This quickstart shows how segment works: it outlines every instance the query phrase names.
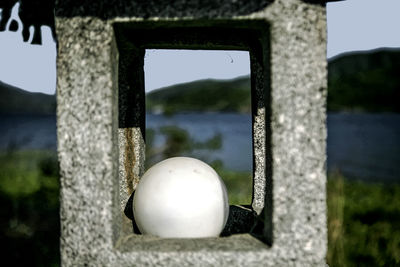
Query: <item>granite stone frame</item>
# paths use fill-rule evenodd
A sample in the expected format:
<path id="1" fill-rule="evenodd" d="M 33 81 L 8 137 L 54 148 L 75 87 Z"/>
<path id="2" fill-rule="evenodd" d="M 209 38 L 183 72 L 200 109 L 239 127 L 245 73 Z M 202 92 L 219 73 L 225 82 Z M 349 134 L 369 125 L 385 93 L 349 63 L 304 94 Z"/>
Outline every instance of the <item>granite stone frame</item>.
<path id="1" fill-rule="evenodd" d="M 96 9 L 89 0 L 70 6 L 72 1 L 58 1 L 56 28 L 58 44 L 57 73 L 57 135 L 61 177 L 60 208 L 61 230 L 61 261 L 64 266 L 307 266 L 324 266 L 326 251 L 326 175 L 325 171 L 326 109 L 326 18 L 324 5 L 314 4 L 298 0 L 254 1 L 238 1 L 249 5 L 237 10 L 234 1 L 220 1 L 221 5 L 202 5 L 200 1 L 185 0 L 163 9 L 154 1 L 127 1 L 127 8 L 120 2 L 95 1 Z M 249 234 L 236 234 L 225 237 L 198 239 L 162 239 L 150 236 L 134 234 L 129 220 L 122 212 L 129 197 L 143 171 L 145 126 L 143 57 L 145 48 L 237 49 L 250 51 L 251 61 L 252 114 L 253 118 L 254 188 L 252 206 L 264 224 L 257 239 Z"/>

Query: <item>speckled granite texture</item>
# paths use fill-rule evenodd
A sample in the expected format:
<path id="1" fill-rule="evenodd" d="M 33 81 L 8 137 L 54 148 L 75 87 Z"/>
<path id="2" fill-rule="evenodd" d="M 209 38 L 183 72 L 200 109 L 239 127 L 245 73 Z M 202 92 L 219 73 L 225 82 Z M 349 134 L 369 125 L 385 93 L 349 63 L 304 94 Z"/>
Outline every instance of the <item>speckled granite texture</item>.
<path id="1" fill-rule="evenodd" d="M 57 99 L 58 153 L 61 170 L 61 260 L 63 266 L 324 266 L 327 246 L 325 173 L 326 111 L 326 15 L 324 5 L 297 0 L 253 1 L 217 1 L 213 4 L 200 5 L 200 1 L 180 0 L 167 7 L 164 1 L 80 1 L 67 0 L 56 3 L 56 31 L 58 42 L 57 75 Z M 232 39 L 234 47 L 244 45 L 251 54 L 253 112 L 254 173 L 255 181 L 253 208 L 265 222 L 259 239 L 247 233 L 207 239 L 164 239 L 133 234 L 130 222 L 123 213 L 124 204 L 143 170 L 144 122 L 142 70 L 131 74 L 130 70 L 140 70 L 143 63 L 142 48 L 135 35 L 125 39 L 120 29 L 151 31 L 146 25 L 167 25 L 181 22 L 194 32 L 200 27 L 220 25 L 221 20 L 243 28 L 249 35 L 251 42 Z M 173 46 L 170 39 L 162 43 L 150 40 L 144 45 Z M 228 49 L 230 44 L 220 44 L 217 37 L 212 43 Z M 200 37 L 192 40 L 200 47 L 205 45 Z M 252 26 L 251 20 L 266 27 Z M 240 32 L 236 26 L 232 33 Z"/>

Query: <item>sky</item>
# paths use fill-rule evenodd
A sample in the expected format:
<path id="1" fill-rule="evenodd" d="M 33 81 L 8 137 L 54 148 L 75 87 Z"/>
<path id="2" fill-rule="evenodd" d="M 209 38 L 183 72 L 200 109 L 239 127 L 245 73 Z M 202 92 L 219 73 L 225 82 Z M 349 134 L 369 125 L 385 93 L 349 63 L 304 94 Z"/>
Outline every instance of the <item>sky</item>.
<path id="1" fill-rule="evenodd" d="M 348 0 L 346 1 L 328 3 L 327 8 L 328 41 L 327 46 L 327 59 L 345 52 L 368 50 L 384 47 L 400 47 L 400 0 Z M 147 91 L 173 84 L 208 78 L 219 79 L 227 79 L 250 74 L 248 51 L 217 51 L 169 50 L 147 50 L 145 57 L 145 86 Z M 42 27 L 43 45 L 32 45 L 21 40 L 21 23 L 15 11 L 12 17 L 20 26 L 17 32 L 6 31 L 0 33 L 0 81 L 13 85 L 32 92 L 40 92 L 54 95 L 56 84 L 56 47 L 51 35 L 51 30 L 47 27 Z"/>

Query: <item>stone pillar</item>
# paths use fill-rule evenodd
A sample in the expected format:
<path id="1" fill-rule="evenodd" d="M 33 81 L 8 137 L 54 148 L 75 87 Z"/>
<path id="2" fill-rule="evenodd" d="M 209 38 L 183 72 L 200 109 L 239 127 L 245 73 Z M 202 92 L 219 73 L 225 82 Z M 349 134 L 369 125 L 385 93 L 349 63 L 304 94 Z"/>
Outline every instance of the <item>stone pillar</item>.
<path id="1" fill-rule="evenodd" d="M 327 246 L 325 173 L 326 119 L 326 19 L 324 1 L 278 0 L 241 0 L 235 1 L 221 0 L 217 3 L 206 5 L 196 0 L 177 1 L 173 6 L 167 1 L 127 1 L 123 4 L 115 1 L 71 1 L 57 2 L 56 32 L 58 41 L 57 76 L 57 115 L 58 153 L 61 170 L 61 258 L 63 266 L 131 266 L 135 265 L 180 266 L 190 265 L 211 266 L 324 266 Z M 254 164 L 254 188 L 252 205 L 261 223 L 258 239 L 248 233 L 217 238 L 195 239 L 164 239 L 134 234 L 122 212 L 126 200 L 143 172 L 145 117 L 144 103 L 143 56 L 144 48 L 240 49 L 249 50 L 251 57 L 251 68 Z"/>

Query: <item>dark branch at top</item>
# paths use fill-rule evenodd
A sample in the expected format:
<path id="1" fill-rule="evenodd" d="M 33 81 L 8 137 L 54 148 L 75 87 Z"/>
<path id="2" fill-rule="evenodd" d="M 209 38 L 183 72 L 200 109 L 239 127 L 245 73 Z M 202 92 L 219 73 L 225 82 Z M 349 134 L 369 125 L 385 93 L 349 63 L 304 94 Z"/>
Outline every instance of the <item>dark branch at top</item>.
<path id="1" fill-rule="evenodd" d="M 25 42 L 29 39 L 29 29 L 32 25 L 34 29 L 32 44 L 41 44 L 42 40 L 40 28 L 43 25 L 49 26 L 52 30 L 53 36 L 54 38 L 54 12 L 55 0 L 20 0 L 19 16 L 23 24 L 22 34 Z M 13 7 L 18 1 L 12 0 L 0 0 L 0 7 L 3 11 L 2 12 L 2 18 L 0 22 L 0 31 L 6 30 L 6 25 L 9 20 L 11 15 L 11 11 Z"/>

